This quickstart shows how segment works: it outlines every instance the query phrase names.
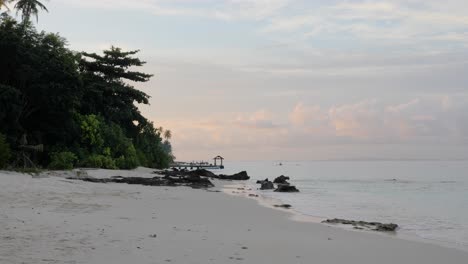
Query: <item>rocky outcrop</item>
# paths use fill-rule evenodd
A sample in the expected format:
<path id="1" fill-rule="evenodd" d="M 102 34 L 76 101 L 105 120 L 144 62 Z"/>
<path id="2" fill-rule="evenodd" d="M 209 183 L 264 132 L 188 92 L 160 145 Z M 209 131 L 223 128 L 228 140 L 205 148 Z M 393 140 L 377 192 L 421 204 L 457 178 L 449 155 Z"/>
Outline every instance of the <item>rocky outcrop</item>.
<path id="1" fill-rule="evenodd" d="M 84 177 L 76 178 L 78 177 L 67 178 L 73 180 L 79 180 L 96 183 L 117 183 L 136 184 L 150 186 L 188 186 L 194 188 L 209 188 L 214 186 L 212 182 L 208 178 L 203 178 L 197 175 L 189 175 L 187 176 L 179 177 L 175 177 L 169 176 L 148 178 L 138 177 L 127 177 L 115 176 L 110 178 L 100 179 L 101 178 Z"/>
<path id="2" fill-rule="evenodd" d="M 214 179 L 229 180 L 246 180 L 250 179 L 246 171 L 242 171 L 238 173 L 231 175 L 222 175 L 224 174 L 217 175 L 212 172 L 205 169 L 196 169 L 198 170 L 186 171 L 182 170 L 176 171 L 171 171 L 167 170 L 162 172 L 155 172 L 153 173 L 160 174 L 161 174 L 165 176 L 177 177 L 196 176 L 200 176 Z"/>
<path id="3" fill-rule="evenodd" d="M 222 174 L 217 177 L 218 178 L 224 180 L 249 180 L 250 178 L 245 170 L 240 172 L 232 175 L 224 175 Z"/>
<path id="4" fill-rule="evenodd" d="M 206 177 L 215 178 L 217 175 L 212 172 L 205 169 L 196 169 L 198 170 L 188 171 L 187 170 L 186 174 L 193 175 L 202 176 Z"/>
<path id="5" fill-rule="evenodd" d="M 287 184 L 289 185 L 283 184 L 279 184 L 275 190 L 273 191 L 278 192 L 299 192 L 299 190 L 294 186 Z"/>
<path id="6" fill-rule="evenodd" d="M 367 229 L 375 231 L 387 232 L 391 232 L 396 230 L 398 227 L 398 225 L 393 223 L 388 223 L 388 224 L 376 222 L 371 222 L 359 221 L 340 219 L 337 218 L 333 219 L 328 219 L 324 221 L 323 222 L 323 223 L 332 224 L 337 224 L 350 225 L 354 226 L 355 229 Z"/>
<path id="7" fill-rule="evenodd" d="M 290 184 L 286 181 L 289 180 L 290 180 L 290 178 L 286 176 L 282 175 L 274 179 L 273 183 L 280 184 Z"/>
<path id="8" fill-rule="evenodd" d="M 268 190 L 273 189 L 275 188 L 273 182 L 269 181 L 263 181 L 261 184 L 261 185 L 260 189 L 263 190 Z"/>

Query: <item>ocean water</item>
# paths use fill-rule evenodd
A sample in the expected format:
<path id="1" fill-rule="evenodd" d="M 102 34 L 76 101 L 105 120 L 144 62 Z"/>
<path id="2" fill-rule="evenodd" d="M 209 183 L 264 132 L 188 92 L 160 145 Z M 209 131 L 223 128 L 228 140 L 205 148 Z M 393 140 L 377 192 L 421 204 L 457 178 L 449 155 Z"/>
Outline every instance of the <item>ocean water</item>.
<path id="1" fill-rule="evenodd" d="M 256 189 L 255 180 L 268 178 L 272 180 L 281 174 L 291 177 L 290 182 L 299 189 L 301 193 L 277 193 L 270 191 L 256 191 L 266 198 L 273 198 L 292 205 L 300 214 L 322 218 L 342 218 L 356 220 L 387 222 L 397 223 L 400 227 L 396 235 L 404 238 L 415 239 L 468 251 L 468 161 L 313 161 L 311 162 L 282 162 L 283 166 L 278 166 L 278 162 L 226 162 L 226 169 L 217 172 L 229 174 L 246 170 L 252 179 L 247 183 Z"/>

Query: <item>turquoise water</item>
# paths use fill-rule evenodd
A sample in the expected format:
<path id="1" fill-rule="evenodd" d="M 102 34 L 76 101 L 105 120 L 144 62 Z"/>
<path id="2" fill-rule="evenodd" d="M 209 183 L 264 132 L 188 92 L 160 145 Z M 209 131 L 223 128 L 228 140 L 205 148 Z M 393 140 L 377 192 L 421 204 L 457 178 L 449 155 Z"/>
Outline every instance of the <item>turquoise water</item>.
<path id="1" fill-rule="evenodd" d="M 441 245 L 468 250 L 468 161 L 316 161 L 312 162 L 282 162 L 283 166 L 278 166 L 278 162 L 226 162 L 226 169 L 221 172 L 228 174 L 243 170 L 247 171 L 252 178 L 250 183 L 253 187 L 256 180 L 268 178 L 272 180 L 279 175 L 291 176 L 291 183 L 299 188 L 301 193 L 275 193 L 271 191 L 258 191 L 262 196 L 278 199 L 285 203 L 291 204 L 301 214 L 325 218 L 342 218 L 356 220 L 391 222 L 399 224 L 401 228 L 397 232 L 400 236 L 418 238 Z"/>

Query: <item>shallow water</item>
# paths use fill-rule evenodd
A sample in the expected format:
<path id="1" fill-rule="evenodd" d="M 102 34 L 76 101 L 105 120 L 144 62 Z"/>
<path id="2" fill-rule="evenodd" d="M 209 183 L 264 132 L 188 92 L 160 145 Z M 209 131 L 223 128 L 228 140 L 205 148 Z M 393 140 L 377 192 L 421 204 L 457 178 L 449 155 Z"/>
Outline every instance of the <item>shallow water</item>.
<path id="1" fill-rule="evenodd" d="M 468 250 L 468 161 L 315 161 L 311 162 L 282 162 L 283 166 L 278 166 L 278 162 L 226 162 L 226 169 L 217 172 L 228 174 L 246 170 L 252 178 L 249 184 L 254 185 L 256 180 L 268 178 L 272 180 L 279 175 L 291 176 L 291 184 L 296 185 L 301 193 L 277 193 L 270 191 L 260 191 L 263 196 L 280 200 L 285 203 L 292 204 L 296 211 L 306 215 L 325 218 L 342 218 L 356 220 L 391 222 L 399 224 L 398 236 L 409 238 L 419 238 L 440 245 Z"/>

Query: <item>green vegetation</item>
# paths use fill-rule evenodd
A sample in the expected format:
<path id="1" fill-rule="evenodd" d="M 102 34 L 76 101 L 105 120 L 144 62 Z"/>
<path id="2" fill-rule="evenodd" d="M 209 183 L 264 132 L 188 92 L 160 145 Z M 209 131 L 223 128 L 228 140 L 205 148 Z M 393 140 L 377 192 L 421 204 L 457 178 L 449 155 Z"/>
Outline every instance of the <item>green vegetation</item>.
<path id="1" fill-rule="evenodd" d="M 19 0 L 15 6 L 22 15 L 22 23 L 5 14 L 0 15 L 0 130 L 4 136 L 0 137 L 0 167 L 5 166 L 8 160 L 14 160 L 22 145 L 34 146 L 44 144 L 44 152 L 31 151 L 28 155 L 37 165 L 54 169 L 72 169 L 73 165 L 114 169 L 118 168 L 131 169 L 140 166 L 159 168 L 167 167 L 174 159 L 170 142 L 171 134 L 170 130 L 156 129 L 153 123 L 145 118 L 138 109 L 138 104 L 149 104 L 149 96 L 131 85 L 137 82 L 146 82 L 153 76 L 134 70 L 146 63 L 135 57 L 139 51 L 124 51 L 116 47 L 112 47 L 101 54 L 72 51 L 68 49 L 66 40 L 57 34 L 38 32 L 29 21 L 31 15 L 37 16 L 38 9 L 47 9 L 40 2 L 33 0 Z M 8 144 L 11 148 L 13 157 L 9 159 Z M 27 135 L 27 142 L 21 142 L 23 135 Z"/>
<path id="2" fill-rule="evenodd" d="M 49 167 L 50 169 L 61 170 L 69 170 L 73 169 L 74 165 L 75 161 L 76 163 L 77 158 L 75 154 L 70 152 L 55 152 L 57 153 L 52 153 L 50 154 L 51 158 L 51 164 L 50 162 Z"/>

